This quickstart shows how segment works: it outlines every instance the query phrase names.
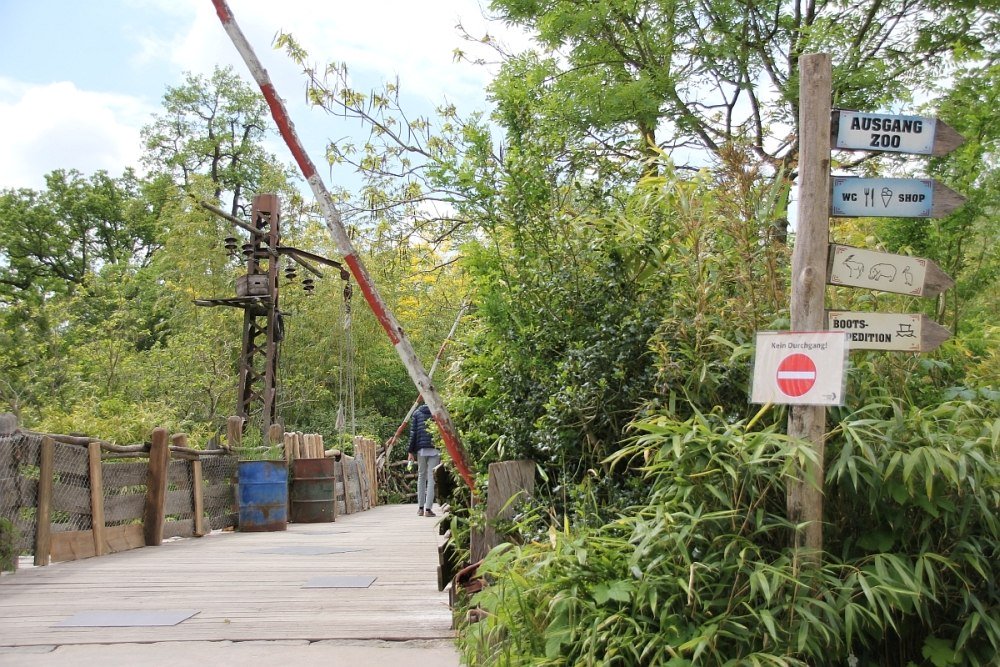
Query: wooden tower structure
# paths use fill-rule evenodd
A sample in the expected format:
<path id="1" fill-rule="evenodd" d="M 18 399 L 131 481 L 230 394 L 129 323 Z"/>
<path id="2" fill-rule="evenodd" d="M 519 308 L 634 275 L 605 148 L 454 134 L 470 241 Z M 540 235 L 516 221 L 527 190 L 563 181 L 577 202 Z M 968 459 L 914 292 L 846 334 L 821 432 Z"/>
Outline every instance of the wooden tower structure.
<path id="1" fill-rule="evenodd" d="M 200 205 L 249 233 L 249 238 L 241 247 L 247 273 L 237 278 L 235 297 L 194 300 L 197 305 L 235 307 L 243 310 L 243 332 L 239 359 L 236 414 L 244 419 L 244 427 L 252 421 L 260 424 L 264 435 L 278 420 L 276 405 L 279 345 L 284 336 L 284 316 L 279 307 L 279 258 L 284 255 L 318 277 L 324 276 L 310 261 L 337 268 L 342 279 L 349 282 L 350 274 L 339 262 L 305 251 L 281 244 L 281 222 L 280 201 L 277 193 L 257 194 L 252 201 L 249 224 L 204 201 Z M 225 242 L 230 254 L 237 253 L 237 238 L 230 236 Z M 314 280 L 306 277 L 301 284 L 308 294 L 314 289 Z M 289 280 L 294 278 L 295 270 L 286 264 L 285 275 Z"/>

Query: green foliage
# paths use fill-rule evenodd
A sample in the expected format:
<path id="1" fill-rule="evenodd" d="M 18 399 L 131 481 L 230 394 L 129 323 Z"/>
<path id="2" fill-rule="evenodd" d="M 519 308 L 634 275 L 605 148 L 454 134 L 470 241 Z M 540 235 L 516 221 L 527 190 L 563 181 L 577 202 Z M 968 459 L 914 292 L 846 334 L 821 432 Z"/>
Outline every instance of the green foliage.
<path id="1" fill-rule="evenodd" d="M 695 147 L 716 154 L 733 144 L 750 146 L 761 161 L 791 169 L 797 160 L 798 142 L 787 140 L 787 127 L 797 128 L 798 56 L 823 51 L 832 55 L 834 104 L 843 108 L 876 109 L 911 97 L 913 91 L 927 87 L 948 64 L 989 61 L 996 56 L 997 19 L 996 3 L 971 3 L 966 0 L 887 1 L 865 6 L 823 2 L 804 7 L 798 2 L 768 0 L 751 5 L 723 0 L 705 3 L 682 0 L 668 2 L 533 0 L 493 0 L 489 7 L 505 21 L 536 33 L 540 54 L 520 54 L 505 59 L 494 90 L 513 130 L 532 113 L 537 123 L 570 126 L 577 135 L 590 135 L 591 165 L 612 153 L 636 164 L 649 157 L 651 145 L 669 149 Z M 527 85 L 533 100 L 517 110 Z"/>
<path id="2" fill-rule="evenodd" d="M 738 418 L 747 410 L 745 398 L 750 366 L 748 345 L 756 328 L 776 320 L 783 309 L 786 249 L 761 242 L 768 232 L 757 221 L 773 219 L 780 199 L 759 175 L 733 154 L 733 169 L 713 181 L 704 172 L 693 178 L 681 178 L 664 158 L 658 166 L 659 176 L 644 178 L 633 194 L 621 192 L 601 204 L 579 193 L 587 184 L 558 189 L 533 201 L 520 200 L 517 221 L 494 230 L 495 243 L 466 246 L 465 265 L 475 286 L 476 320 L 465 341 L 452 407 L 464 429 L 463 440 L 480 462 L 518 458 L 535 459 L 555 484 L 575 484 L 592 469 L 615 475 L 603 461 L 618 448 L 629 423 L 643 412 L 664 404 L 678 406 L 678 396 L 704 409 L 723 404 Z"/>
<path id="3" fill-rule="evenodd" d="M 916 225 L 912 220 L 889 219 L 877 226 L 876 233 L 894 253 L 897 249 L 933 260 L 956 280 L 956 286 L 944 294 L 932 314 L 952 329 L 953 333 L 961 333 L 964 328 L 975 330 L 994 319 L 1000 269 L 1000 250 L 994 240 L 1000 235 L 1000 215 L 996 203 L 1000 185 L 1000 169 L 996 159 L 1000 146 L 1000 124 L 994 111 L 1000 103 L 1000 64 L 995 63 L 985 68 L 963 69 L 956 73 L 954 84 L 935 102 L 933 112 L 964 136 L 965 143 L 948 156 L 930 159 L 927 172 L 967 198 L 957 211 L 942 219 Z"/>
<path id="4" fill-rule="evenodd" d="M 650 488 L 645 502 L 599 528 L 550 527 L 548 540 L 520 547 L 505 545 L 494 550 L 482 568 L 493 584 L 473 600 L 487 613 L 484 621 L 462 629 L 460 642 L 468 664 L 511 665 L 793 665 L 816 664 L 904 665 L 926 658 L 937 664 L 989 665 L 1000 648 L 1000 622 L 993 613 L 1000 601 L 991 573 L 1000 552 L 1000 532 L 996 517 L 1000 501 L 1000 412 L 970 403 L 953 403 L 883 419 L 870 416 L 868 407 L 840 422 L 831 446 L 827 483 L 834 501 L 829 511 L 831 550 L 820 567 L 801 569 L 788 545 L 791 527 L 784 518 L 784 487 L 793 463 L 811 455 L 810 450 L 778 433 L 772 425 L 753 431 L 753 420 L 733 422 L 722 415 L 697 413 L 683 422 L 661 414 L 635 423 L 640 434 L 613 458 L 614 464 L 639 466 Z"/>
<path id="5" fill-rule="evenodd" d="M 145 162 L 160 173 L 170 174 L 180 186 L 189 187 L 197 175 L 208 176 L 213 186 L 211 201 L 217 201 L 227 192 L 231 197 L 231 212 L 234 216 L 248 197 L 261 192 L 260 188 L 270 181 L 273 190 L 276 177 L 283 181 L 285 175 L 276 157 L 263 150 L 262 143 L 271 127 L 266 105 L 262 95 L 239 77 L 230 67 L 216 68 L 210 77 L 188 73 L 183 85 L 168 89 L 163 98 L 163 114 L 155 117 L 153 123 L 143 128 L 142 135 L 146 150 Z"/>
<path id="6" fill-rule="evenodd" d="M 15 571 L 17 568 L 17 561 L 20 554 L 17 545 L 19 537 L 19 533 L 13 523 L 8 519 L 0 517 L 0 571 Z"/>

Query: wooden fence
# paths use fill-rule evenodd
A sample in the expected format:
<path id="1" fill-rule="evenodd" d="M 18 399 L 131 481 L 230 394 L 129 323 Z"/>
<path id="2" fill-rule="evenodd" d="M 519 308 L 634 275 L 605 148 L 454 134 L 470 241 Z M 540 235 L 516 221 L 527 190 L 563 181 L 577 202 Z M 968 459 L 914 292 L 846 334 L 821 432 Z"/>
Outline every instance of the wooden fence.
<path id="1" fill-rule="evenodd" d="M 189 448 L 186 434 L 169 435 L 165 429 L 154 429 L 150 443 L 120 446 L 84 437 L 36 433 L 15 428 L 4 415 L 0 425 L 0 518 L 9 519 L 16 529 L 18 553 L 33 553 L 36 566 L 160 544 L 164 538 L 201 536 L 213 530 L 237 526 L 238 516 L 236 504 L 237 459 L 228 449 L 200 450 Z M 282 435 L 287 456 L 325 456 L 335 458 L 335 511 L 338 516 L 366 510 L 376 504 L 375 442 L 359 437 L 354 440 L 355 457 L 322 448 L 322 435 L 297 433 Z"/>
<path id="2" fill-rule="evenodd" d="M 167 431 L 157 428 L 149 444 L 122 447 L 78 437 L 19 431 L 0 436 L 0 515 L 11 520 L 19 535 L 18 547 L 21 553 L 33 553 L 36 566 L 160 544 L 165 537 L 204 535 L 211 530 L 235 525 L 234 495 L 235 459 L 219 451 L 196 452 L 181 445 L 171 445 Z M 184 442 L 183 436 L 175 436 L 174 441 Z"/>

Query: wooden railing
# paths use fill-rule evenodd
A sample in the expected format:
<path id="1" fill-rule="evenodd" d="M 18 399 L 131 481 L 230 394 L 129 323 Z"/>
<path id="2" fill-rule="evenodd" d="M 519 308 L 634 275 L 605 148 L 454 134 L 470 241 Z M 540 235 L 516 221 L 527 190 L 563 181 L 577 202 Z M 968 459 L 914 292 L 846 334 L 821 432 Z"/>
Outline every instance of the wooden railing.
<path id="1" fill-rule="evenodd" d="M 17 428 L 8 416 L 0 413 L 0 517 L 10 520 L 19 536 L 17 546 L 20 553 L 33 553 L 36 566 L 160 544 L 165 538 L 201 536 L 213 530 L 237 526 L 238 516 L 236 504 L 237 462 L 236 449 L 196 449 L 189 447 L 186 434 L 171 435 L 164 429 L 155 429 L 148 444 L 118 445 L 87 437 L 39 433 Z M 283 448 L 287 463 L 298 457 L 329 457 L 335 459 L 335 515 L 344 515 L 368 509 L 376 504 L 375 442 L 361 437 L 354 438 L 354 456 L 323 448 L 322 435 L 282 432 L 271 435 Z M 230 436 L 238 444 L 239 436 Z"/>
<path id="2" fill-rule="evenodd" d="M 149 444 L 118 446 L 87 438 L 21 431 L 0 435 L 0 514 L 11 520 L 20 535 L 20 551 L 33 553 L 36 566 L 160 544 L 165 537 L 200 536 L 214 529 L 235 525 L 234 497 L 235 459 L 221 450 L 196 451 L 186 448 L 186 436 L 179 434 L 171 438 L 165 429 L 155 429 Z"/>

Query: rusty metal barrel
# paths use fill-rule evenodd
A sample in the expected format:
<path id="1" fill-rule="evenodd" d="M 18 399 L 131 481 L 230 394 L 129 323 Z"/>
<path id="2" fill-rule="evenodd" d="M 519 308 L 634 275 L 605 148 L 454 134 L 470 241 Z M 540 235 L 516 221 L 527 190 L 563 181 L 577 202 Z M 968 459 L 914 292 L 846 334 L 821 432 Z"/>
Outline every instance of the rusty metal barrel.
<path id="1" fill-rule="evenodd" d="M 239 531 L 246 532 L 280 531 L 287 529 L 288 513 L 288 471 L 284 461 L 240 461 L 238 465 L 238 495 Z"/>
<path id="2" fill-rule="evenodd" d="M 331 522 L 335 520 L 334 507 L 335 485 L 334 462 L 332 458 L 295 459 L 292 464 L 291 505 L 291 521 L 295 523 L 312 523 Z"/>

